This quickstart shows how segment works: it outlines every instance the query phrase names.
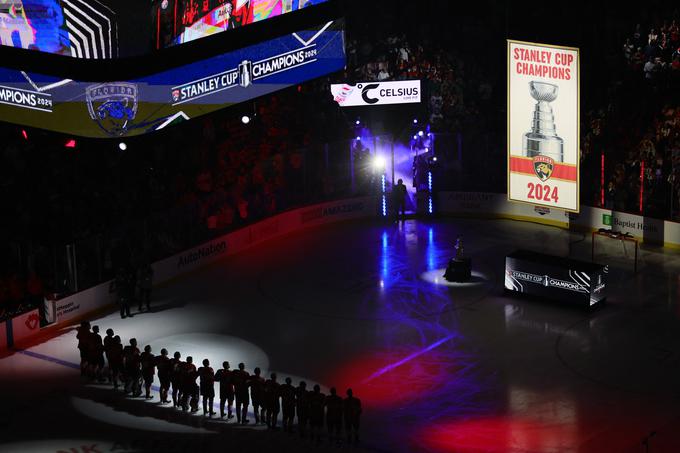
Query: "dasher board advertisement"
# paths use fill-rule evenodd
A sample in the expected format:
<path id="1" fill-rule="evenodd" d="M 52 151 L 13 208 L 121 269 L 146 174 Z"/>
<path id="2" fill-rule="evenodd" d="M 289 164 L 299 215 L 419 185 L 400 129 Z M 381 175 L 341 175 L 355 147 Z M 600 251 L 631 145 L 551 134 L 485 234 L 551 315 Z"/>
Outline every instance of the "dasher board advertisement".
<path id="1" fill-rule="evenodd" d="M 579 72 L 579 49 L 573 48 L 508 40 L 508 116 L 507 125 L 508 147 L 508 200 L 574 212 L 579 212 L 579 107 L 580 103 Z"/>

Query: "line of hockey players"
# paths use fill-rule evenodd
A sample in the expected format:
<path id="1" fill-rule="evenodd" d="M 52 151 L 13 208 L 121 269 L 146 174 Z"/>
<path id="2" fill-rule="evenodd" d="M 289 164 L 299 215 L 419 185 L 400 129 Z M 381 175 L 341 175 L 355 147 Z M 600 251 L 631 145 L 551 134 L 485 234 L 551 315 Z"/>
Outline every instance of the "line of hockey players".
<path id="1" fill-rule="evenodd" d="M 120 337 L 114 334 L 113 329 L 107 329 L 104 339 L 99 333 L 99 328 L 84 321 L 77 330 L 78 347 L 81 357 L 81 375 L 102 382 L 111 382 L 115 390 L 121 388 L 125 394 L 152 400 L 151 390 L 156 374 L 160 383 L 160 404 L 170 404 L 184 411 L 198 412 L 199 396 L 202 397 L 203 415 L 210 418 L 214 415 L 215 383 L 219 383 L 219 399 L 220 417 L 230 419 L 236 417 L 236 423 L 245 424 L 250 422 L 247 416 L 248 407 L 252 404 L 255 424 L 266 424 L 269 429 L 277 430 L 279 413 L 282 417 L 282 429 L 293 434 L 294 417 L 297 417 L 297 429 L 301 437 L 306 437 L 308 432 L 313 440 L 320 441 L 324 425 L 327 427 L 329 440 L 340 442 L 343 428 L 349 442 L 358 442 L 358 433 L 362 409 L 360 400 L 353 396 L 352 389 L 347 389 L 344 400 L 332 387 L 329 395 L 322 394 L 319 384 L 307 391 L 306 381 L 300 381 L 297 387 L 293 387 L 291 378 L 286 378 L 284 383 L 278 382 L 276 373 L 272 373 L 267 381 L 261 374 L 260 368 L 255 368 L 252 374 L 246 371 L 244 363 L 239 363 L 237 369 L 232 370 L 226 360 L 215 373 L 207 358 L 198 369 L 190 355 L 183 361 L 180 352 L 175 352 L 171 359 L 166 349 L 161 349 L 160 355 L 153 355 L 151 346 L 147 345 L 141 353 L 135 338 L 130 339 L 129 344 L 123 347 Z"/>

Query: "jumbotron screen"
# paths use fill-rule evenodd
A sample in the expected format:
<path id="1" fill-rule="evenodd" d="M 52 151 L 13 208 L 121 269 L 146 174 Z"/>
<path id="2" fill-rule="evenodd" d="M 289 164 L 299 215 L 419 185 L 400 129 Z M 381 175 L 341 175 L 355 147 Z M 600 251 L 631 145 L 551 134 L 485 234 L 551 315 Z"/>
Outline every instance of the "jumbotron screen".
<path id="1" fill-rule="evenodd" d="M 0 45 L 86 59 L 105 59 L 143 55 L 152 51 L 191 41 L 296 11 L 328 0 L 82 0 L 0 0 Z"/>
<path id="2" fill-rule="evenodd" d="M 155 47 L 159 49 L 188 42 L 299 10 L 312 5 L 325 2 L 328 0 L 154 0 L 153 7 L 155 38 Z"/>
<path id="3" fill-rule="evenodd" d="M 117 137 L 138 135 L 162 129 L 171 124 L 205 114 L 343 69 L 345 65 L 344 24 L 342 19 L 186 65 L 137 79 L 99 83 L 66 79 L 7 68 L 0 68 L 0 120 L 70 134 L 89 137 Z"/>

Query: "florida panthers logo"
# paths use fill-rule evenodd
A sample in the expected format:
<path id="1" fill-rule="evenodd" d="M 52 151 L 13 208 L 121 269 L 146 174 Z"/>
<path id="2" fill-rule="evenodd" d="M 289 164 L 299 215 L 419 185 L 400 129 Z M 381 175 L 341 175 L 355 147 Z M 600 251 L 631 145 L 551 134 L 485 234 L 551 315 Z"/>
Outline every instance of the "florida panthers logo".
<path id="1" fill-rule="evenodd" d="M 554 161 L 552 158 L 545 156 L 539 156 L 534 156 L 533 160 L 534 170 L 537 176 L 541 181 L 545 181 L 549 179 L 553 173 L 554 167 Z"/>
<path id="2" fill-rule="evenodd" d="M 86 89 L 86 98 L 88 109 L 90 116 L 108 135 L 115 136 L 121 136 L 126 134 L 136 116 L 138 105 L 138 88 L 134 83 L 119 82 L 98 84 L 91 86 Z"/>

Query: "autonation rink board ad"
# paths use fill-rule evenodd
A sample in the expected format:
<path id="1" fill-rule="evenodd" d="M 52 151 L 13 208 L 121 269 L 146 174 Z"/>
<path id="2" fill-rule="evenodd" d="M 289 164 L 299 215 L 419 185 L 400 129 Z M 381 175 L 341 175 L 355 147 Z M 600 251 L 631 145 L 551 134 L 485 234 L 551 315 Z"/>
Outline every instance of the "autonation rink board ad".
<path id="1" fill-rule="evenodd" d="M 574 212 L 579 212 L 579 52 L 576 48 L 513 41 L 508 40 L 508 200 Z"/>

